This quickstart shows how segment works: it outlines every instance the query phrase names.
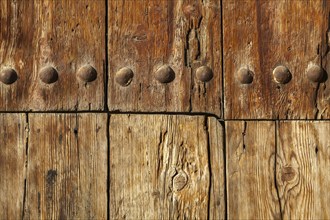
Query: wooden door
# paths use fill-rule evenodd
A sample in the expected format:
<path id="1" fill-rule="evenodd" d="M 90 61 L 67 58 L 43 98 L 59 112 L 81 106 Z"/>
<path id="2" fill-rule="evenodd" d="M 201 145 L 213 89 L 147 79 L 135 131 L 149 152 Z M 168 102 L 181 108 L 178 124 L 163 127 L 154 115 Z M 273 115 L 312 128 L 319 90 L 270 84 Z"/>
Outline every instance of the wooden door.
<path id="1" fill-rule="evenodd" d="M 328 75 L 329 27 L 330 1 L 322 0 L 307 1 L 207 0 L 140 0 L 136 1 L 126 0 L 30 0 L 22 1 L 2 0 L 0 6 L 0 219 L 330 219 L 328 186 L 330 182 L 330 149 L 330 95 Z"/>

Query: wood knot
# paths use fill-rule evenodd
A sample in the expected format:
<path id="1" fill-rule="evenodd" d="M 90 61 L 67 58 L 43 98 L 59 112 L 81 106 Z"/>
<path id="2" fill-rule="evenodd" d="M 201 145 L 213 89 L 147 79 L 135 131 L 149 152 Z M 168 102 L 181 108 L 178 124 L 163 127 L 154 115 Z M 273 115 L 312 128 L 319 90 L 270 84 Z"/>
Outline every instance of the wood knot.
<path id="1" fill-rule="evenodd" d="M 51 170 L 48 170 L 46 177 L 46 181 L 48 185 L 53 185 L 55 182 L 57 174 L 57 171 L 55 170 L 49 169 Z"/>
<path id="2" fill-rule="evenodd" d="M 296 170 L 295 172 L 294 168 L 290 167 L 284 167 L 282 170 L 281 175 L 281 179 L 284 183 L 286 181 L 290 181 L 294 179 L 296 175 Z"/>
<path id="3" fill-rule="evenodd" d="M 184 173 L 180 173 L 176 175 L 175 175 L 173 179 L 173 187 L 175 191 L 179 191 L 183 189 L 186 185 L 188 180 L 186 175 Z"/>
<path id="4" fill-rule="evenodd" d="M 189 5 L 185 5 L 183 8 L 183 12 L 186 17 L 191 17 L 189 16 L 195 17 L 199 17 L 200 15 L 200 13 L 199 8 L 194 5 L 188 4 Z"/>

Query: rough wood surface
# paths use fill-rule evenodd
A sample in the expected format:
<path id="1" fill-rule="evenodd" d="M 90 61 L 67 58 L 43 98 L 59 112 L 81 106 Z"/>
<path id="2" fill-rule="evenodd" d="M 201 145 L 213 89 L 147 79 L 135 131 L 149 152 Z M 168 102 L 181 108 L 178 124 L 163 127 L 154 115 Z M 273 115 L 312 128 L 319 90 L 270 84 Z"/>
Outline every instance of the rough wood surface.
<path id="1" fill-rule="evenodd" d="M 18 74 L 18 80 L 10 85 L 0 84 L 0 111 L 25 110 L 40 110 L 44 111 L 55 110 L 98 110 L 104 108 L 104 82 L 105 44 L 105 2 L 89 0 L 70 1 L 62 0 L 50 1 L 29 0 L 23 1 L 0 0 L 0 70 L 9 67 L 14 68 Z M 76 74 L 79 68 L 87 64 L 94 66 L 98 73 L 96 81 L 85 83 L 76 78 Z M 58 71 L 59 80 L 52 84 L 43 84 L 37 75 L 42 67 L 51 65 Z"/>
<path id="2" fill-rule="evenodd" d="M 126 1 L 116 1 L 108 0 L 108 17 L 109 77 L 108 98 L 110 110 L 123 111 L 152 112 L 207 112 L 222 116 L 221 98 L 222 94 L 221 47 L 221 9 L 219 0 L 156 1 L 152 0 Z M 155 78 L 155 71 L 163 64 L 171 66 L 175 73 L 175 79 L 171 83 L 161 84 Z M 123 67 L 128 67 L 134 72 L 134 76 L 130 84 L 124 88 L 115 82 L 115 74 Z M 213 71 L 213 79 L 205 83 L 197 80 L 195 75 L 197 68 L 204 65 L 210 67 Z"/>
<path id="3" fill-rule="evenodd" d="M 241 121 L 227 121 L 226 124 L 227 180 L 227 189 L 228 195 L 227 199 L 228 209 L 228 219 L 281 219 L 280 206 L 275 184 L 275 123 L 267 121 L 251 121 L 247 122 Z"/>
<path id="4" fill-rule="evenodd" d="M 107 213 L 107 114 L 29 114 L 29 127 L 27 175 L 25 206 L 23 214 L 23 219 L 106 219 Z"/>
<path id="5" fill-rule="evenodd" d="M 313 63 L 321 66 L 330 73 L 329 52 L 329 14 L 330 2 L 318 0 L 312 1 L 297 1 L 283 0 L 273 1 L 227 0 L 223 2 L 224 58 L 225 119 L 258 119 L 262 118 L 273 119 L 277 118 L 284 119 L 318 119 L 330 117 L 330 80 L 322 83 L 311 83 L 306 76 L 306 72 L 308 65 Z M 292 79 L 288 84 L 280 85 L 273 80 L 272 70 L 280 64 L 288 67 L 292 75 Z M 244 85 L 239 83 L 237 79 L 237 72 L 242 67 L 247 67 L 253 71 L 254 77 L 252 84 Z"/>
<path id="6" fill-rule="evenodd" d="M 222 126 L 214 119 L 208 119 L 202 116 L 176 116 L 154 115 L 112 115 L 110 121 L 110 219 L 189 219 L 224 218 L 224 184 L 223 157 Z"/>
<path id="7" fill-rule="evenodd" d="M 277 180 L 283 213 L 284 219 L 330 219 L 330 213 L 329 206 L 330 200 L 329 190 L 330 180 L 329 172 L 330 164 L 330 121 L 312 121 L 308 122 L 298 121 L 290 122 L 279 122 L 278 127 L 277 172 Z"/>
<path id="8" fill-rule="evenodd" d="M 25 174 L 26 168 L 25 164 L 26 160 L 26 136 L 27 138 L 25 114 L 0 114 L 0 180 L 0 219 L 21 219 L 23 211 L 25 180 Z"/>

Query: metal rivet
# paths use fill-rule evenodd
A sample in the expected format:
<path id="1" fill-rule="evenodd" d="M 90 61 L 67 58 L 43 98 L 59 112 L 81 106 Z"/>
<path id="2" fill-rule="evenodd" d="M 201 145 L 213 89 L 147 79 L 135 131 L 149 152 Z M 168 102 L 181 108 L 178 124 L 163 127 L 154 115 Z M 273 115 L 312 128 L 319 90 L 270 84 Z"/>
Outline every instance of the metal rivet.
<path id="1" fill-rule="evenodd" d="M 251 84 L 253 80 L 253 75 L 252 71 L 251 71 L 247 68 L 243 67 L 238 70 L 237 77 L 238 81 L 242 84 Z"/>
<path id="2" fill-rule="evenodd" d="M 174 80 L 175 76 L 175 74 L 173 70 L 170 66 L 166 65 L 162 65 L 155 73 L 155 77 L 159 82 L 164 83 L 168 83 Z"/>
<path id="3" fill-rule="evenodd" d="M 39 73 L 39 77 L 43 83 L 50 84 L 56 82 L 58 79 L 58 74 L 56 70 L 52 67 L 51 66 L 47 66 L 47 67 L 42 68 Z"/>
<path id="4" fill-rule="evenodd" d="M 17 74 L 15 70 L 11 68 L 6 68 L 2 70 L 0 74 L 0 81 L 3 82 L 3 83 L 8 85 L 14 83 L 18 78 Z"/>
<path id="5" fill-rule="evenodd" d="M 321 82 L 323 80 L 324 76 L 324 72 L 323 68 L 320 67 L 320 66 L 313 64 L 309 65 L 308 64 L 307 73 L 307 77 L 310 81 L 315 82 Z"/>
<path id="6" fill-rule="evenodd" d="M 90 65 L 86 65 L 82 67 L 78 70 L 77 74 L 78 78 L 80 78 L 82 81 L 87 82 L 91 82 L 95 80 L 96 80 L 97 76 L 97 72 L 95 68 Z"/>
<path id="7" fill-rule="evenodd" d="M 278 66 L 273 70 L 273 74 L 275 82 L 281 84 L 285 84 L 289 82 L 292 78 L 292 76 L 288 68 L 282 65 Z"/>
<path id="8" fill-rule="evenodd" d="M 115 76 L 115 80 L 119 85 L 124 86 L 124 87 L 129 85 L 131 82 L 133 78 L 134 74 L 132 70 L 129 68 L 125 67 L 123 68 L 122 68 L 118 71 L 116 72 Z"/>
<path id="9" fill-rule="evenodd" d="M 211 80 L 213 77 L 213 73 L 211 69 L 209 67 L 205 66 L 203 66 L 199 67 L 196 71 L 196 78 L 201 81 L 203 82 L 207 82 Z"/>

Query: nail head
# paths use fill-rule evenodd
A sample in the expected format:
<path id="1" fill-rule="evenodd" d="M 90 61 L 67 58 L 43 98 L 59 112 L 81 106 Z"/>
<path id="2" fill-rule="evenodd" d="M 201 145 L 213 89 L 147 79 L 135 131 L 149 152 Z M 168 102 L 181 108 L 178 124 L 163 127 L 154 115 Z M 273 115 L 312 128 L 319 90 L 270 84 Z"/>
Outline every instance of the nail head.
<path id="1" fill-rule="evenodd" d="M 43 83 L 50 84 L 56 82 L 58 79 L 58 75 L 57 71 L 53 67 L 49 66 L 42 68 L 39 73 L 39 77 Z"/>
<path id="2" fill-rule="evenodd" d="M 213 77 L 213 73 L 211 69 L 207 66 L 203 66 L 199 67 L 196 71 L 196 78 L 201 81 L 203 82 L 207 82 L 211 80 Z"/>
<path id="3" fill-rule="evenodd" d="M 175 74 L 173 70 L 170 66 L 166 65 L 162 65 L 155 73 L 155 78 L 161 83 L 168 83 L 174 80 L 175 76 Z"/>
<path id="4" fill-rule="evenodd" d="M 128 86 L 131 82 L 133 78 L 134 74 L 132 70 L 130 68 L 124 67 L 125 68 L 121 68 L 120 70 L 116 72 L 115 77 L 115 81 L 120 85 L 124 87 Z"/>
<path id="5" fill-rule="evenodd" d="M 251 84 L 253 80 L 253 75 L 252 70 L 251 72 L 248 68 L 242 67 L 244 68 L 240 68 L 238 71 L 237 77 L 238 81 L 242 84 Z"/>
<path id="6" fill-rule="evenodd" d="M 320 67 L 320 66 L 313 64 L 311 65 L 309 65 L 307 69 L 307 77 L 310 81 L 315 82 L 320 82 L 322 81 L 324 76 L 324 72 L 323 68 Z"/>
<path id="7" fill-rule="evenodd" d="M 289 82 L 291 80 L 292 76 L 288 68 L 282 65 L 278 66 L 273 70 L 273 75 L 275 82 L 281 84 L 285 84 Z"/>
<path id="8" fill-rule="evenodd" d="M 18 78 L 17 74 L 15 70 L 11 68 L 6 68 L 2 70 L 0 74 L 0 81 L 3 82 L 3 83 L 8 85 L 14 83 Z"/>
<path id="9" fill-rule="evenodd" d="M 91 82 L 95 80 L 96 80 L 97 76 L 97 72 L 95 68 L 93 66 L 89 65 L 84 65 L 86 66 L 83 66 L 78 70 L 77 75 L 82 81 L 87 82 Z"/>

